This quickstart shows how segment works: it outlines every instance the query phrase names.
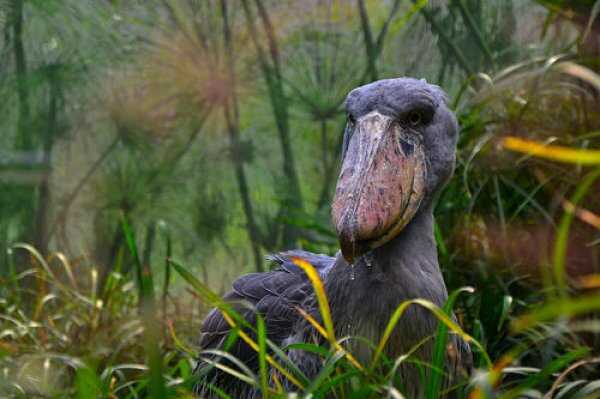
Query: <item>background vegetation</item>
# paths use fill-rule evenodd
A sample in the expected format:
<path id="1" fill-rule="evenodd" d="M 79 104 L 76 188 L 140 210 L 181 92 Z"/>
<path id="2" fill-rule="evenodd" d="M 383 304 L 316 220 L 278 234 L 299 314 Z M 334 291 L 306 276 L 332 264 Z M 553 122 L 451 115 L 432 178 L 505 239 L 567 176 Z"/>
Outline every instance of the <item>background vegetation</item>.
<path id="1" fill-rule="evenodd" d="M 349 89 L 376 79 L 401 76 L 422 77 L 445 88 L 461 123 L 457 172 L 436 207 L 436 230 L 440 259 L 450 292 L 469 285 L 475 291 L 458 293 L 454 305 L 465 333 L 451 324 L 449 330 L 473 338 L 477 371 L 456 391 L 472 397 L 600 397 L 600 324 L 595 315 L 600 308 L 600 196 L 599 173 L 600 107 L 600 3 L 592 0 L 411 0 L 145 0 L 0 0 L 0 251 L 0 397 L 161 397 L 190 395 L 199 324 L 208 307 L 220 304 L 211 292 L 222 293 L 240 273 L 268 268 L 264 255 L 294 246 L 333 255 L 337 245 L 329 221 L 329 204 L 337 172 L 345 116 L 341 105 Z M 328 367 L 315 383 L 303 382 L 299 393 L 340 397 L 402 397 L 393 373 L 394 359 L 385 359 L 373 370 L 362 370 L 340 351 L 322 352 Z M 241 370 L 239 377 L 262 388 L 264 397 L 284 395 L 277 387 L 267 387 L 265 374 L 251 376 Z M 261 354 L 268 345 L 258 325 L 255 335 Z M 433 372 L 429 397 L 438 397 L 440 390 Z M 443 328 L 435 338 L 443 343 Z"/>

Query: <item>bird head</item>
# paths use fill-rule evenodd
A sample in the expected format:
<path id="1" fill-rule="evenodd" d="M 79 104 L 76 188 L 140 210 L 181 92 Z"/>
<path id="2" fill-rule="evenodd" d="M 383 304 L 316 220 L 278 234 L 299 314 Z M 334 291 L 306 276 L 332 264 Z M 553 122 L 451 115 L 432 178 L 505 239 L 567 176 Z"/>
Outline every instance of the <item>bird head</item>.
<path id="1" fill-rule="evenodd" d="M 348 118 L 345 130 L 342 154 L 342 164 L 332 208 L 332 220 L 339 239 L 343 256 L 350 263 L 363 254 L 388 242 L 398 235 L 424 205 L 429 202 L 445 184 L 453 173 L 458 129 L 456 119 L 447 106 L 445 93 L 437 86 L 413 78 L 384 79 L 356 88 L 348 94 L 345 104 Z"/>

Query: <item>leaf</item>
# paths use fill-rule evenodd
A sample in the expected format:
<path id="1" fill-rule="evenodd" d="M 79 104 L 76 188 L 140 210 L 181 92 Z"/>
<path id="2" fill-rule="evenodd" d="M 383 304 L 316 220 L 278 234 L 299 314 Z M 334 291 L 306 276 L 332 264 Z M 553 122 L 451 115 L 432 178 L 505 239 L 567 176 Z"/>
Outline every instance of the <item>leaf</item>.
<path id="1" fill-rule="evenodd" d="M 561 399 L 569 396 L 564 396 L 570 393 L 573 389 L 579 387 L 577 386 L 585 385 L 587 381 L 585 380 L 577 380 L 563 385 L 555 397 L 555 399 Z"/>
<path id="2" fill-rule="evenodd" d="M 553 256 L 554 266 L 553 270 L 559 294 L 566 296 L 567 283 L 565 275 L 566 269 L 566 259 L 570 228 L 574 215 L 573 211 L 564 213 L 559 224 Z M 600 167 L 586 175 L 578 186 L 570 201 L 575 209 L 586 195 L 593 184 L 600 176 Z"/>
<path id="3" fill-rule="evenodd" d="M 340 360 L 344 358 L 345 356 L 344 352 L 338 351 L 325 361 L 325 363 L 320 370 L 311 383 L 311 385 L 306 389 L 306 393 L 309 394 L 319 389 L 322 385 L 330 376 L 335 370 L 336 366 Z"/>
<path id="4" fill-rule="evenodd" d="M 306 274 L 314 288 L 316 297 L 317 297 L 319 308 L 327 334 L 327 337 L 330 343 L 336 342 L 335 334 L 329 305 L 327 297 L 325 293 L 324 287 L 318 273 L 312 265 L 301 258 L 296 257 L 292 257 L 292 262 L 303 270 Z"/>
<path id="5" fill-rule="evenodd" d="M 139 293 L 139 304 L 143 319 L 144 327 L 144 350 L 145 350 L 149 367 L 149 391 L 152 397 L 157 399 L 168 398 L 168 393 L 163 373 L 163 362 L 162 355 L 160 350 L 159 333 L 158 329 L 160 325 L 157 321 L 153 279 L 150 265 L 143 265 L 138 254 L 135 237 L 125 214 L 123 214 L 121 218 L 122 229 L 130 252 L 134 260 L 137 272 Z"/>
<path id="6" fill-rule="evenodd" d="M 300 314 L 314 327 L 317 332 L 327 339 L 328 338 L 328 334 L 324 327 L 319 324 L 312 316 L 301 308 L 298 307 L 297 309 Z M 364 370 L 363 366 L 356 360 L 352 354 L 348 352 L 342 347 L 338 341 L 334 341 L 329 344 L 338 351 L 343 352 L 348 360 L 353 364 L 353 366 L 360 370 Z"/>
<path id="7" fill-rule="evenodd" d="M 580 389 L 573 397 L 573 399 L 583 399 L 598 398 L 598 391 L 600 391 L 600 380 L 597 380 L 590 382 Z"/>
<path id="8" fill-rule="evenodd" d="M 511 399 L 521 397 L 524 392 L 535 387 L 539 384 L 543 382 L 554 373 L 562 369 L 573 361 L 589 353 L 589 348 L 579 348 L 562 355 L 552 361 L 538 373 L 532 374 L 514 388 L 506 392 L 499 397 L 502 399 Z"/>
<path id="9" fill-rule="evenodd" d="M 268 372 L 266 358 L 267 349 L 266 344 L 266 330 L 265 323 L 261 315 L 257 315 L 257 337 L 259 349 L 258 353 L 259 357 L 259 367 L 260 383 L 262 398 L 268 399 L 269 395 L 268 382 Z"/>
<path id="10" fill-rule="evenodd" d="M 429 399 L 434 399 L 439 397 L 443 374 L 435 371 L 436 369 L 443 370 L 444 368 L 448 332 L 448 328 L 444 323 L 439 323 L 437 330 L 436 337 L 432 360 L 432 366 L 433 370 L 430 374 L 430 377 L 426 389 L 426 397 Z M 464 292 L 473 293 L 474 289 L 471 287 L 463 287 L 453 292 L 449 297 L 444 306 L 443 311 L 447 316 L 451 317 L 454 304 L 460 293 Z"/>
<path id="11" fill-rule="evenodd" d="M 507 136 L 501 142 L 502 146 L 507 149 L 533 156 L 560 162 L 587 165 L 600 165 L 600 150 L 576 149 L 555 145 L 545 145 L 533 140 L 524 139 L 512 136 Z"/>
<path id="12" fill-rule="evenodd" d="M 140 259 L 134 234 L 131 228 L 130 224 L 126 215 L 122 213 L 121 220 L 121 224 L 128 248 L 133 258 L 136 269 L 138 286 L 140 297 L 140 304 L 147 300 L 153 303 L 154 301 L 154 289 L 152 275 L 149 265 L 143 265 Z"/>
<path id="13" fill-rule="evenodd" d="M 161 227 L 165 234 L 166 246 L 165 270 L 162 297 L 163 299 L 163 309 L 166 309 L 166 300 L 168 295 L 170 282 L 171 278 L 171 266 L 169 260 L 172 255 L 172 242 L 170 232 L 163 223 L 159 223 L 159 227 Z"/>
<path id="14" fill-rule="evenodd" d="M 325 381 L 319 385 L 318 389 L 315 393 L 315 397 L 330 397 L 326 394 L 331 391 L 337 387 L 347 382 L 351 379 L 355 377 L 359 377 L 361 375 L 360 370 L 355 369 L 351 369 L 351 371 L 336 375 L 336 376 Z M 335 397 L 332 393 L 331 397 Z"/>
<path id="15" fill-rule="evenodd" d="M 224 372 L 249 385 L 256 386 L 256 381 L 250 377 L 222 363 L 217 362 L 209 358 L 201 357 L 202 361 Z"/>
<path id="16" fill-rule="evenodd" d="M 600 295 L 589 295 L 570 299 L 560 299 L 548 302 L 542 305 L 530 313 L 520 317 L 513 321 L 512 326 L 512 330 L 517 333 L 532 327 L 539 323 L 552 320 L 559 317 L 566 318 L 595 311 L 600 310 Z"/>
<path id="17" fill-rule="evenodd" d="M 370 368 L 373 369 L 376 365 L 396 325 L 406 309 L 412 305 L 419 305 L 431 311 L 438 320 L 446 325 L 451 330 L 461 337 L 465 342 L 474 344 L 480 351 L 488 367 L 491 367 L 492 363 L 483 346 L 476 340 L 465 332 L 453 321 L 436 305 L 429 301 L 422 299 L 415 299 L 402 302 L 396 309 L 390 318 L 379 343 L 377 346 Z"/>
<path id="18" fill-rule="evenodd" d="M 87 366 L 77 368 L 75 376 L 75 383 L 76 399 L 82 399 L 95 398 L 100 396 L 101 392 L 101 384 L 99 379 L 94 370 Z"/>
<path id="19" fill-rule="evenodd" d="M 497 331 L 500 332 L 505 321 L 508 317 L 512 303 L 513 303 L 513 297 L 509 295 L 504 295 L 503 300 L 502 306 L 502 310 L 498 323 Z"/>
<path id="20" fill-rule="evenodd" d="M 413 16 L 428 4 L 430 2 L 427 0 L 417 0 L 407 11 L 404 15 L 391 25 L 389 31 L 389 36 L 393 36 L 397 35 L 406 24 L 411 20 Z"/>
<path id="21" fill-rule="evenodd" d="M 216 365 L 220 362 L 215 360 L 215 356 L 219 360 L 224 359 L 238 368 L 245 376 L 250 382 L 248 382 L 254 386 L 258 386 L 258 378 L 250 368 L 241 361 L 234 356 L 227 352 L 219 350 L 205 350 L 200 353 L 200 355 L 203 361 L 210 360 L 209 364 Z M 211 358 L 207 358 L 202 355 L 211 355 Z"/>
<path id="22" fill-rule="evenodd" d="M 572 62 L 563 62 L 554 67 L 561 72 L 572 76 L 582 80 L 593 86 L 596 90 L 600 91 L 600 75 L 599 75 L 590 69 L 578 64 Z"/>
<path id="23" fill-rule="evenodd" d="M 330 353 L 328 349 L 315 344 L 303 343 L 293 343 L 283 348 L 287 351 L 292 350 L 299 350 L 316 354 L 325 357 Z"/>
<path id="24" fill-rule="evenodd" d="M 292 257 L 292 262 L 306 273 L 312 285 L 316 295 L 320 311 L 325 327 L 321 326 L 312 316 L 300 308 L 296 308 L 306 320 L 310 322 L 317 331 L 327 339 L 332 347 L 339 351 L 344 352 L 347 359 L 356 367 L 362 370 L 362 365 L 348 352 L 339 344 L 335 337 L 334 327 L 332 319 L 328 300 L 324 288 L 323 284 L 316 269 L 309 263 L 303 259 L 296 257 Z"/>

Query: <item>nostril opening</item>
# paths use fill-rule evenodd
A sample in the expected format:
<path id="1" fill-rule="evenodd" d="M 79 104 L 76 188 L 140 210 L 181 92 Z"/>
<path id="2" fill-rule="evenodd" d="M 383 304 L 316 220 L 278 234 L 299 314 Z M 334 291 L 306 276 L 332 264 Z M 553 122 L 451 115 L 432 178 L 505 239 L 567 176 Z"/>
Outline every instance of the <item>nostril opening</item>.
<path id="1" fill-rule="evenodd" d="M 414 151 L 414 146 L 413 144 L 403 140 L 400 140 L 400 144 L 403 152 L 405 156 L 411 156 Z"/>

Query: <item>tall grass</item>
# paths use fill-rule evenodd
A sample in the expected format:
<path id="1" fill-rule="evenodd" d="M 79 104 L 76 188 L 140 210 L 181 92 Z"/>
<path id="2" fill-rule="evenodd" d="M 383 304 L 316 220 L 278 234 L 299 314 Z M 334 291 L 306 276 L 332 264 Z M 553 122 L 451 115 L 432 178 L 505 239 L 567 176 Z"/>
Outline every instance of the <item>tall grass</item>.
<path id="1" fill-rule="evenodd" d="M 206 356 L 202 349 L 197 353 L 189 349 L 190 332 L 197 331 L 200 314 L 181 312 L 182 306 L 189 299 L 219 308 L 232 328 L 228 346 L 240 338 L 258 353 L 260 367 L 257 375 L 226 352 L 218 353 L 226 362 L 213 361 L 213 366 L 257 388 L 265 398 L 288 397 L 278 378 L 272 378 L 274 370 L 288 380 L 301 397 L 377 398 L 381 397 L 402 398 L 402 381 L 398 381 L 395 371 L 402 362 L 419 362 L 412 355 L 412 350 L 397 359 L 386 359 L 384 348 L 393 328 L 409 306 L 423 306 L 438 318 L 440 325 L 433 339 L 436 343 L 433 358 L 421 366 L 433 370 L 425 381 L 428 398 L 436 398 L 451 392 L 459 397 L 482 398 L 542 397 L 544 393 L 558 397 L 597 397 L 600 387 L 592 368 L 585 370 L 587 364 L 596 364 L 597 360 L 585 346 L 562 350 L 546 364 L 539 368 L 519 367 L 519 359 L 532 340 L 556 340 L 581 330 L 597 331 L 598 326 L 593 323 L 573 329 L 567 319 L 600 310 L 600 298 L 597 294 L 581 297 L 551 297 L 524 315 L 510 315 L 514 341 L 498 358 L 490 359 L 484 342 L 464 332 L 449 316 L 459 295 L 478 295 L 473 289 L 465 288 L 452 293 L 443 310 L 428 301 L 417 299 L 401 303 L 391 318 L 380 341 L 372 344 L 374 354 L 370 365 L 359 364 L 345 344 L 352 337 L 336 337 L 327 299 L 318 274 L 310 264 L 299 260 L 294 261 L 307 275 L 317 295 L 323 326 L 308 315 L 304 315 L 327 340 L 326 347 L 308 343 L 291 345 L 295 349 L 308 351 L 321 357 L 323 368 L 311 381 L 285 356 L 286 348 L 279 348 L 268 340 L 263 319 L 258 316 L 256 325 L 251 325 L 185 267 L 172 260 L 166 264 L 189 285 L 190 298 L 173 299 L 170 292 L 165 293 L 170 302 L 165 315 L 148 284 L 154 276 L 149 268 L 136 259 L 137 245 L 128 221 L 123 219 L 122 226 L 137 268 L 133 278 L 121 275 L 117 264 L 103 292 L 97 292 L 97 273 L 90 267 L 87 279 L 79 274 L 81 265 L 73 265 L 59 253 L 46 260 L 32 246 L 20 244 L 13 247 L 13 251 L 24 251 L 31 257 L 32 267 L 11 277 L 4 287 L 1 305 L 0 358 L 3 381 L 0 388 L 3 397 L 148 397 L 159 398 L 192 396 L 192 386 L 203 376 L 192 374 L 195 359 Z M 448 334 L 457 334 L 472 346 L 478 366 L 471 379 L 444 390 L 441 383 L 444 373 L 444 359 Z M 210 389 L 220 397 L 229 397 L 217 385 Z M 570 372 L 578 374 L 574 380 L 569 377 Z"/>

